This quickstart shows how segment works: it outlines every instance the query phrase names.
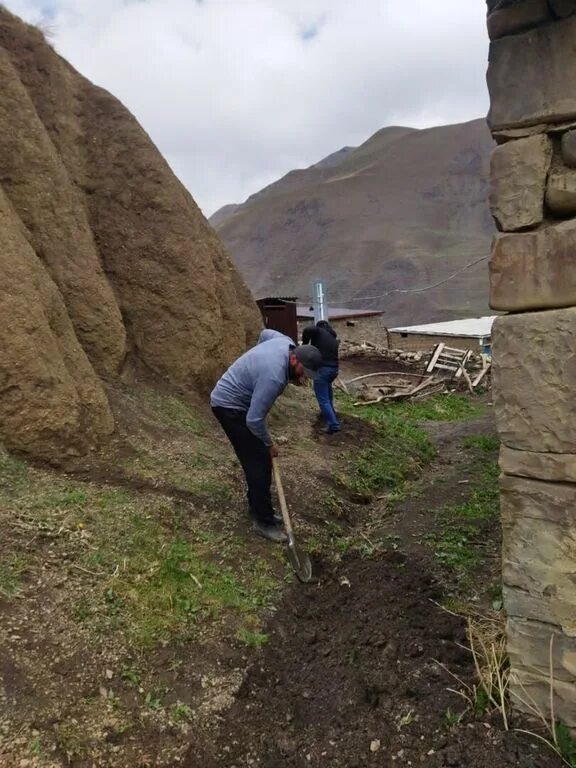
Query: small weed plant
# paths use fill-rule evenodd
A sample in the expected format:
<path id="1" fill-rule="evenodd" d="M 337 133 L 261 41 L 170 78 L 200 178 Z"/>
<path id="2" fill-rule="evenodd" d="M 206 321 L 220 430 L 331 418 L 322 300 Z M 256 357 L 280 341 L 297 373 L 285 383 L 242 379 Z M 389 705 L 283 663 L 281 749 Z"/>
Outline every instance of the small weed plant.
<path id="1" fill-rule="evenodd" d="M 247 646 L 258 649 L 261 648 L 269 642 L 269 635 L 264 633 L 245 628 L 241 628 L 238 632 L 237 636 L 240 641 Z"/>
<path id="2" fill-rule="evenodd" d="M 182 702 L 178 702 L 172 706 L 171 712 L 173 719 L 177 722 L 188 721 L 192 719 L 193 712 L 190 706 Z"/>
<path id="3" fill-rule="evenodd" d="M 14 597 L 19 593 L 24 575 L 28 567 L 28 562 L 25 556 L 19 553 L 14 553 L 3 557 L 0 561 L 0 596 L 8 599 Z"/>

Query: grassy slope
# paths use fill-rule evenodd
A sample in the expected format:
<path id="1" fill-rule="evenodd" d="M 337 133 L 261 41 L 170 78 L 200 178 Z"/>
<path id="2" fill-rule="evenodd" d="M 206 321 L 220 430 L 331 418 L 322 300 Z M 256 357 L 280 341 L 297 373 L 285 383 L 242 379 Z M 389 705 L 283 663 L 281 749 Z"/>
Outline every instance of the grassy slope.
<path id="1" fill-rule="evenodd" d="M 292 580 L 282 550 L 247 536 L 242 517 L 244 502 L 239 472 L 226 443 L 207 416 L 180 399 L 146 391 L 119 394 L 125 419 L 121 447 L 111 455 L 96 457 L 93 481 L 37 468 L 0 453 L 0 598 L 4 619 L 0 628 L 0 646 L 9 674 L 10 705 L 0 708 L 0 754 L 7 767 L 29 758 L 34 766 L 81 764 L 137 765 L 153 742 L 155 765 L 168 764 L 186 748 L 186 734 L 225 704 L 242 680 L 237 669 L 222 670 L 216 648 L 258 647 L 267 641 L 261 622 L 277 601 L 284 581 Z M 349 401 L 341 400 L 340 409 L 367 420 L 370 430 L 362 443 L 345 449 L 319 445 L 311 435 L 312 402 L 308 392 L 292 391 L 280 404 L 272 418 L 272 431 L 287 438 L 282 459 L 298 528 L 308 547 L 323 557 L 336 557 L 362 543 L 351 520 L 361 520 L 370 510 L 353 502 L 374 500 L 382 491 L 390 498 L 401 493 L 434 456 L 434 447 L 416 419 L 472 418 L 476 412 L 465 399 L 446 397 L 417 406 L 354 409 Z M 311 508 L 322 507 L 322 520 L 300 515 L 295 487 Z M 317 470 L 325 480 L 314 480 Z"/>

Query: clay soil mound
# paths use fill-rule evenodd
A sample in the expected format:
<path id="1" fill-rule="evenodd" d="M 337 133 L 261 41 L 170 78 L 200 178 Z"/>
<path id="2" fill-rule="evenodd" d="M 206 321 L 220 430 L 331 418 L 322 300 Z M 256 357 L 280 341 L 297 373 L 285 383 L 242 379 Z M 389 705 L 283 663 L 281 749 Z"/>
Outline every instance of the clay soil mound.
<path id="1" fill-rule="evenodd" d="M 460 698 L 446 689 L 460 686 L 435 662 L 441 662 L 463 681 L 473 683 L 472 657 L 461 645 L 466 642 L 463 622 L 434 604 L 442 593 L 422 564 L 395 551 L 378 558 L 345 562 L 337 572 L 324 575 L 319 586 L 295 586 L 269 627 L 270 641 L 249 670 L 235 703 L 212 733 L 193 742 L 186 764 L 188 768 L 230 768 L 250 765 L 262 768 L 302 768 L 326 766 L 340 768 L 408 766 L 486 768 L 501 766 L 552 768 L 561 763 L 545 746 L 531 744 L 529 738 L 501 730 L 496 719 L 493 724 L 467 715 L 467 725 L 452 732 L 449 719 L 467 708 Z"/>
<path id="2" fill-rule="evenodd" d="M 145 373 L 182 388 L 205 389 L 255 335 L 259 318 L 248 291 L 209 224 L 136 120 L 113 96 L 84 79 L 48 45 L 40 31 L 24 24 L 0 6 L 0 280 L 0 440 L 6 447 L 46 458 L 68 452 L 83 452 L 114 430 L 114 423 L 102 380 L 130 380 Z"/>

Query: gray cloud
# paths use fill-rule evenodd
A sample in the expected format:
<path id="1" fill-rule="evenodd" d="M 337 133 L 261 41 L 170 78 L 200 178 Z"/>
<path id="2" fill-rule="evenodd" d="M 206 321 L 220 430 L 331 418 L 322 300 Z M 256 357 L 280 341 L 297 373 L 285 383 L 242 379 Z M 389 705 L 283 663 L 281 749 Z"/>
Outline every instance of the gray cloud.
<path id="1" fill-rule="evenodd" d="M 482 0 L 405 0 L 362 0 L 356 4 L 346 0 L 107 0 L 3 0 L 8 8 L 30 21 L 47 25 L 55 48 L 88 78 L 117 95 L 142 123 L 207 215 L 225 203 L 238 202 L 293 168 L 307 166 L 344 145 L 357 145 L 384 125 L 399 124 L 421 127 L 476 118 L 486 113 L 488 104 L 485 82 L 487 44 Z"/>

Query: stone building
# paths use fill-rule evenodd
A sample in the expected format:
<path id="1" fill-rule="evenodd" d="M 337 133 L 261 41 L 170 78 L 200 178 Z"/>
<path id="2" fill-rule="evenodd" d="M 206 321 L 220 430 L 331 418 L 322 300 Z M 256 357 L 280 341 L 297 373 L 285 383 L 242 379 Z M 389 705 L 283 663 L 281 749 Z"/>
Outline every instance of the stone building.
<path id="1" fill-rule="evenodd" d="M 488 30 L 491 37 L 488 76 L 491 104 L 489 124 L 497 144 L 492 160 L 491 210 L 500 232 L 495 239 L 490 265 L 491 305 L 495 310 L 513 313 L 495 320 L 493 332 L 495 406 L 501 442 L 504 594 L 512 675 L 512 695 L 518 706 L 525 708 L 531 699 L 544 714 L 550 714 L 550 654 L 551 658 L 555 716 L 574 730 L 576 721 L 576 305 L 576 0 L 488 0 Z"/>
<path id="2" fill-rule="evenodd" d="M 382 347 L 387 346 L 387 331 L 384 324 L 382 311 L 339 308 L 329 307 L 328 316 L 329 321 L 337 333 L 341 342 L 350 342 L 357 343 L 368 342 Z M 304 327 L 314 323 L 314 309 L 307 305 L 299 305 L 297 309 L 298 329 L 300 338 Z"/>
<path id="3" fill-rule="evenodd" d="M 495 317 L 491 316 L 412 326 L 393 328 L 388 330 L 388 345 L 389 349 L 412 351 L 430 351 L 436 344 L 443 343 L 453 348 L 466 350 L 470 349 L 476 353 L 490 354 L 491 348 L 491 335 L 492 327 Z"/>

